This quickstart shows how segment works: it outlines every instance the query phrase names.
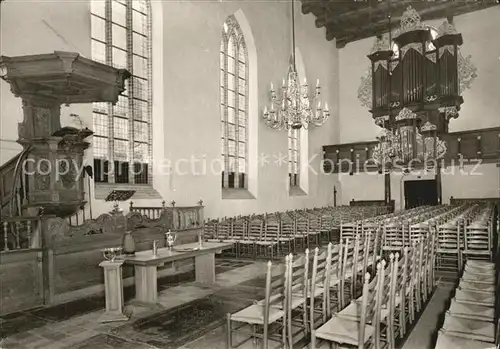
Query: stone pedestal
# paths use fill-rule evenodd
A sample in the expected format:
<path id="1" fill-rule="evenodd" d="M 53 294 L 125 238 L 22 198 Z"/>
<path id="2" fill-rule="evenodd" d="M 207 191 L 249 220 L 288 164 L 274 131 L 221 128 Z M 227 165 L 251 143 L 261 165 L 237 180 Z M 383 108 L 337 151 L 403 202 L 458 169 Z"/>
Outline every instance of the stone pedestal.
<path id="1" fill-rule="evenodd" d="M 98 320 L 103 323 L 107 322 L 126 321 L 130 318 L 128 315 L 124 313 L 123 280 L 122 275 L 122 266 L 125 261 L 103 261 L 98 265 L 104 269 L 105 283 L 106 311 Z"/>

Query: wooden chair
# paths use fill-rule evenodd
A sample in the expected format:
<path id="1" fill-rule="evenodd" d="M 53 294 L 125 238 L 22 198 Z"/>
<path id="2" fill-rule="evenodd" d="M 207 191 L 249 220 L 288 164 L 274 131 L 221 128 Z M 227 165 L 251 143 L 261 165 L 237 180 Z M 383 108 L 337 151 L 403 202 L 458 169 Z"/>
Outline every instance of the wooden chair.
<path id="1" fill-rule="evenodd" d="M 394 330 L 390 319 L 390 315 L 393 311 L 392 307 L 395 294 L 391 292 L 392 270 L 394 255 L 390 254 L 390 263 L 386 264 L 385 260 L 382 260 L 379 264 L 382 268 L 376 272 L 379 284 L 377 287 L 377 306 L 379 318 L 379 324 L 378 331 L 376 334 L 377 341 L 380 346 L 380 341 L 384 340 L 388 344 L 390 348 L 394 348 L 395 344 L 392 333 L 390 332 Z M 351 300 L 350 304 L 339 312 L 336 314 L 340 317 L 354 321 L 360 321 L 362 295 L 360 298 Z M 384 325 L 386 331 L 383 331 L 380 325 Z"/>
<path id="2" fill-rule="evenodd" d="M 289 238 L 283 238 L 281 234 L 281 222 L 279 218 L 275 215 L 271 215 L 266 217 L 264 225 L 264 235 L 263 240 L 266 244 L 267 250 L 266 252 L 270 253 L 270 258 L 272 259 L 282 257 L 288 253 L 283 253 L 282 246 L 290 243 Z"/>
<path id="3" fill-rule="evenodd" d="M 447 334 L 471 340 L 480 341 L 490 343 L 495 343 L 495 325 L 493 322 L 479 321 L 475 319 L 470 319 L 452 316 L 448 310 L 443 324 L 442 331 Z"/>
<path id="4" fill-rule="evenodd" d="M 420 238 L 416 245 L 415 256 L 414 282 L 414 293 L 415 309 L 418 314 L 421 311 L 423 303 L 422 298 L 422 293 L 425 288 L 423 284 L 425 278 L 423 278 L 423 266 L 425 258 L 424 253 L 424 240 Z"/>
<path id="5" fill-rule="evenodd" d="M 296 232 L 295 233 L 295 238 L 298 243 L 299 247 L 303 250 L 310 247 L 308 246 L 309 232 L 309 217 L 303 213 L 301 212 L 300 212 L 296 214 L 295 219 Z"/>
<path id="6" fill-rule="evenodd" d="M 367 234 L 367 249 L 368 255 L 366 256 L 367 266 L 370 272 L 375 271 L 377 263 L 381 260 L 382 256 L 381 255 L 381 248 L 380 243 L 381 237 L 383 232 L 381 228 Z"/>
<path id="7" fill-rule="evenodd" d="M 463 303 L 457 302 L 456 298 L 452 298 L 450 306 L 448 311 L 452 316 L 456 317 L 463 318 L 480 321 L 485 321 L 494 322 L 495 316 L 495 308 L 487 306 L 482 305 L 478 305 L 467 303 Z"/>
<path id="8" fill-rule="evenodd" d="M 244 256 L 253 256 L 255 252 L 254 253 L 255 245 L 255 241 L 249 238 L 248 231 L 248 218 L 244 217 L 239 218 L 233 221 L 232 230 L 233 230 L 232 234 L 237 248 L 236 251 L 236 257 L 238 258 L 243 255 Z"/>
<path id="9" fill-rule="evenodd" d="M 418 254 L 418 244 L 414 241 L 412 243 L 412 247 L 405 251 L 407 255 L 407 276 L 405 290 L 405 294 L 408 300 L 407 303 L 407 312 L 409 315 L 409 322 L 411 325 L 415 321 L 416 315 L 416 299 L 415 295 L 416 291 L 417 276 Z"/>
<path id="10" fill-rule="evenodd" d="M 265 219 L 261 219 L 260 217 L 256 217 L 249 221 L 249 237 L 255 239 L 256 256 L 266 258 L 274 259 L 277 246 L 277 242 L 274 238 L 274 236 L 268 236 L 266 229 L 266 223 Z"/>
<path id="11" fill-rule="evenodd" d="M 284 214 L 286 215 L 281 215 L 280 219 L 281 223 L 280 248 L 281 252 L 287 254 L 292 253 L 296 253 L 297 249 L 296 242 L 297 237 L 296 234 L 296 229 L 295 220 L 291 218 L 288 214 Z"/>
<path id="12" fill-rule="evenodd" d="M 405 247 L 402 258 L 401 259 L 397 253 L 393 261 L 391 287 L 391 294 L 393 294 L 391 300 L 392 304 L 391 306 L 392 312 L 390 315 L 391 327 L 394 333 L 394 337 L 398 332 L 400 337 L 402 337 L 406 334 L 407 312 L 406 313 L 407 305 L 407 299 L 406 288 L 407 282 L 409 247 Z"/>
<path id="13" fill-rule="evenodd" d="M 287 338 L 289 348 L 293 348 L 294 338 L 298 333 L 303 332 L 305 337 L 309 331 L 307 313 L 307 306 L 309 279 L 308 280 L 309 270 L 309 250 L 306 249 L 305 254 L 299 257 L 294 260 L 293 254 L 288 255 L 288 288 L 288 301 L 286 309 L 287 325 Z M 298 332 L 294 333 L 294 327 L 299 328 Z M 297 317 L 302 318 L 298 321 L 295 321 Z M 299 316 L 295 316 L 297 312 Z"/>
<path id="14" fill-rule="evenodd" d="M 343 240 L 348 239 L 352 241 L 354 240 L 354 239 L 358 234 L 358 222 L 349 222 L 345 223 L 341 222 L 340 227 L 340 239 Z"/>
<path id="15" fill-rule="evenodd" d="M 321 238 L 322 220 L 321 213 L 310 213 L 308 214 L 309 220 L 309 226 L 307 246 L 310 248 L 318 247 L 320 246 Z"/>
<path id="16" fill-rule="evenodd" d="M 286 348 L 286 308 L 288 301 L 287 293 L 288 275 L 288 267 L 289 263 L 287 255 L 284 265 L 273 266 L 271 260 L 267 265 L 265 295 L 265 299 L 233 314 L 227 314 L 227 330 L 226 349 L 235 348 L 252 339 L 255 348 L 258 339 L 261 339 L 261 348 L 265 349 L 269 349 L 269 340 L 277 341 L 278 345 L 272 348 Z M 249 337 L 241 341 L 234 346 L 233 343 L 233 332 L 237 331 L 247 326 L 251 326 L 251 333 Z M 232 329 L 233 322 L 241 324 L 239 327 Z M 277 336 L 273 336 L 278 331 L 282 332 Z M 276 325 L 273 329 L 270 325 Z M 261 331 L 257 331 L 260 326 Z"/>
<path id="17" fill-rule="evenodd" d="M 492 249 L 493 245 L 491 223 L 481 221 L 477 221 L 465 227 L 464 248 L 463 253 L 467 259 L 471 256 L 481 258 L 487 258 L 488 261 L 491 261 L 492 257 Z"/>
<path id="18" fill-rule="evenodd" d="M 342 243 L 334 246 L 330 242 L 327 249 L 327 274 L 328 272 L 327 281 L 328 285 L 327 304 L 327 317 L 331 316 L 333 310 L 337 311 L 343 308 L 344 296 L 344 281 L 341 280 L 345 278 L 345 274 L 342 274 L 342 264 L 344 249 Z"/>
<path id="19" fill-rule="evenodd" d="M 447 271 L 457 271 L 460 275 L 463 265 L 460 238 L 461 234 L 458 222 L 453 223 L 449 222 L 437 227 L 437 235 L 436 258 L 436 266 L 438 270 Z"/>
<path id="20" fill-rule="evenodd" d="M 370 274 L 365 274 L 361 303 L 359 321 L 344 318 L 336 314 L 318 329 L 312 331 L 310 349 L 316 349 L 316 340 L 320 339 L 335 343 L 336 345 L 345 344 L 353 346 L 359 349 L 374 346 L 378 349 L 377 332 L 379 329 L 380 318 L 379 309 L 377 306 L 377 296 L 378 276 L 381 269 L 381 263 L 377 268 L 377 273 L 374 278 L 370 281 Z"/>
<path id="21" fill-rule="evenodd" d="M 495 347 L 491 343 L 474 340 L 464 338 L 455 336 L 446 332 L 445 330 L 441 329 L 438 334 L 438 337 L 435 349 L 451 349 L 449 348 L 458 349 L 491 349 Z"/>
<path id="22" fill-rule="evenodd" d="M 328 315 L 327 310 L 329 294 L 329 269 L 332 244 L 329 243 L 328 248 L 320 253 L 319 248 L 315 248 L 314 253 L 311 280 L 310 279 L 308 296 L 309 294 L 309 333 L 313 330 L 317 328 L 318 324 L 322 324 L 325 323 Z M 317 300 L 321 300 L 318 303 Z"/>
<path id="23" fill-rule="evenodd" d="M 401 253 L 405 245 L 404 232 L 403 234 L 404 225 L 395 222 L 393 223 L 389 223 L 384 225 L 383 230 L 382 252 L 394 253 L 397 252 Z"/>
<path id="24" fill-rule="evenodd" d="M 353 292 L 352 277 L 354 270 L 358 267 L 354 265 L 354 257 L 357 246 L 355 241 L 352 242 L 347 238 L 341 246 L 342 249 L 340 265 L 339 293 L 339 309 L 343 309 L 346 305 L 353 297 Z"/>

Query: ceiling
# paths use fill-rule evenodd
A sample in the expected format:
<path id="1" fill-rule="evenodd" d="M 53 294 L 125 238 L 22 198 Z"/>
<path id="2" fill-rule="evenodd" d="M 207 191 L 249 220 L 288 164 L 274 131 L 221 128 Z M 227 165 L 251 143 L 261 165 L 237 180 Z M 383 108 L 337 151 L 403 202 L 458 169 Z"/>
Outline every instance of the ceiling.
<path id="1" fill-rule="evenodd" d="M 335 37 L 338 49 L 344 47 L 347 43 L 374 36 L 383 32 L 387 32 L 389 26 L 388 15 L 391 14 L 392 28 L 398 28 L 401 17 L 406 8 L 410 5 L 420 14 L 422 21 L 450 17 L 499 5 L 500 0 L 410 0 L 302 0 L 302 14 L 312 13 L 316 18 L 316 27 L 326 27 L 326 39 L 331 42 Z"/>

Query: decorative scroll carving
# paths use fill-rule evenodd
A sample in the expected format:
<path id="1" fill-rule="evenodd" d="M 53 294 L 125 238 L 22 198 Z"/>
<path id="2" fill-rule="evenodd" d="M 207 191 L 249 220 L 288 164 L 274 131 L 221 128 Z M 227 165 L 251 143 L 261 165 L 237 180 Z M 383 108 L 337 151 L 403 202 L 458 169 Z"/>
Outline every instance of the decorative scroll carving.
<path id="1" fill-rule="evenodd" d="M 127 228 L 131 230 L 138 228 L 147 227 L 157 227 L 169 229 L 173 229 L 173 213 L 171 209 L 163 209 L 158 219 L 152 219 L 138 212 L 133 211 L 128 213 L 125 217 L 127 221 Z"/>
<path id="2" fill-rule="evenodd" d="M 440 26 L 437 31 L 438 33 L 437 37 L 435 38 L 439 38 L 446 35 L 452 35 L 457 34 L 457 33 L 456 29 L 453 24 L 448 22 L 446 19 Z"/>
<path id="3" fill-rule="evenodd" d="M 434 52 L 432 53 L 430 53 L 426 54 L 426 58 L 433 62 L 435 65 L 436 61 L 436 53 Z"/>
<path id="4" fill-rule="evenodd" d="M 69 189 L 73 188 L 75 184 L 76 174 L 76 169 L 73 161 L 71 157 L 67 156 L 64 160 L 59 162 L 59 170 L 61 174 L 61 181 L 63 185 L 64 188 Z"/>
<path id="5" fill-rule="evenodd" d="M 386 69 L 387 71 L 388 67 L 387 61 L 383 60 L 384 61 L 378 61 L 374 63 L 374 68 L 375 72 L 377 70 L 379 66 L 381 66 L 385 69 Z"/>
<path id="6" fill-rule="evenodd" d="M 421 22 L 421 17 L 415 9 L 410 6 L 408 6 L 406 10 L 402 15 L 400 29 L 396 32 L 396 36 L 398 36 L 409 31 L 421 29 L 425 29 Z"/>
<path id="7" fill-rule="evenodd" d="M 458 111 L 456 107 L 443 107 L 438 109 L 440 113 L 444 114 L 447 121 L 451 119 L 452 118 L 457 118 L 458 116 Z"/>
<path id="8" fill-rule="evenodd" d="M 389 116 L 387 115 L 383 116 L 380 116 L 375 118 L 375 124 L 380 127 L 383 127 L 384 123 L 389 120 Z"/>
<path id="9" fill-rule="evenodd" d="M 423 48 L 421 43 L 410 43 L 401 48 L 401 57 L 404 58 L 409 49 L 413 49 L 418 52 L 418 53 L 423 54 Z"/>
<path id="10" fill-rule="evenodd" d="M 446 142 L 437 138 L 431 137 L 425 137 L 424 140 L 424 144 L 425 150 L 424 155 L 424 159 L 440 159 L 444 157 L 447 151 L 447 146 Z M 434 156 L 434 145 L 436 141 L 436 156 Z"/>
<path id="11" fill-rule="evenodd" d="M 98 234 L 111 234 L 121 232 L 116 228 L 120 226 L 119 217 L 113 217 L 112 215 L 105 213 L 94 219 L 86 220 L 82 225 L 76 226 L 69 225 L 67 220 L 60 218 L 51 218 L 47 219 L 47 235 L 48 241 L 52 241 L 56 242 L 62 240 Z"/>
<path id="12" fill-rule="evenodd" d="M 407 108 L 403 108 L 396 117 L 395 120 L 398 121 L 416 119 L 417 117 L 417 115 Z"/>
<path id="13" fill-rule="evenodd" d="M 454 46 L 450 45 L 446 45 L 439 48 L 439 57 L 441 58 L 444 53 L 445 52 L 449 52 L 450 54 L 454 56 L 455 54 L 454 50 Z"/>
<path id="14" fill-rule="evenodd" d="M 390 47 L 389 38 L 387 34 L 385 34 L 380 37 L 378 37 L 376 38 L 373 46 L 370 53 L 372 54 L 376 52 L 383 51 L 389 51 L 390 49 Z"/>
<path id="15" fill-rule="evenodd" d="M 361 102 L 362 106 L 364 106 L 368 108 L 372 108 L 372 72 L 370 67 L 361 78 L 361 84 L 359 88 L 358 89 L 358 98 Z"/>
<path id="16" fill-rule="evenodd" d="M 47 159 L 39 159 L 39 168 L 40 169 L 35 172 L 35 190 L 48 190 L 50 186 L 49 163 Z"/>
<path id="17" fill-rule="evenodd" d="M 33 107 L 33 113 L 35 120 L 35 134 L 41 136 L 49 136 L 49 128 L 51 115 L 51 111 L 49 108 L 41 107 Z"/>
<path id="18" fill-rule="evenodd" d="M 190 229 L 199 227 L 203 223 L 199 221 L 198 211 L 199 213 L 199 207 L 195 208 L 180 208 L 176 209 L 176 214 L 174 214 L 174 228 L 182 230 L 183 229 Z"/>
<path id="19" fill-rule="evenodd" d="M 477 67 L 473 64 L 471 59 L 471 55 L 464 57 L 459 49 L 457 58 L 458 70 L 458 75 L 460 84 L 459 89 L 460 89 L 459 94 L 462 94 L 466 89 L 470 88 L 471 83 L 474 81 L 477 76 Z"/>
<path id="20" fill-rule="evenodd" d="M 390 65 L 390 71 L 393 72 L 395 70 L 399 63 L 399 59 L 395 59 L 397 60 L 393 60 L 391 61 L 389 67 Z"/>

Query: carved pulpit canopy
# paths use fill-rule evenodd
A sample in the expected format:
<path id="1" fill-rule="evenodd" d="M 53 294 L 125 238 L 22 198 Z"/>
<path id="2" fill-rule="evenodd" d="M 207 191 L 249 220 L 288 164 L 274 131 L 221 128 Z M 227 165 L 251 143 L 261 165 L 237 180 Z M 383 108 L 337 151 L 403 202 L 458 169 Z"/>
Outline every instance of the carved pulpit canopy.
<path id="1" fill-rule="evenodd" d="M 82 57 L 79 53 L 56 51 L 55 53 L 12 57 L 0 56 L 0 77 L 9 83 L 14 94 L 19 97 L 30 95 L 35 95 L 39 98 L 44 98 L 66 104 L 77 103 L 89 103 L 99 101 L 117 103 L 118 95 L 125 90 L 124 82 L 131 75 L 126 69 L 119 69 Z"/>
<path id="2" fill-rule="evenodd" d="M 24 207 L 42 207 L 45 213 L 65 217 L 74 213 L 86 204 L 83 178 L 77 170 L 83 165 L 84 151 L 90 144 L 84 140 L 92 134 L 92 130 L 61 127 L 61 104 L 104 102 L 116 103 L 120 94 L 125 90 L 125 80 L 131 76 L 127 70 L 119 69 L 87 59 L 77 53 L 57 51 L 55 53 L 12 57 L 0 56 L 0 78 L 8 82 L 14 95 L 21 98 L 24 118 L 18 126 L 18 141 L 24 148 L 29 150 L 26 155 L 26 169 L 30 175 L 26 176 L 29 189 L 26 196 Z M 18 165 L 13 187 L 13 191 L 24 174 Z"/>

